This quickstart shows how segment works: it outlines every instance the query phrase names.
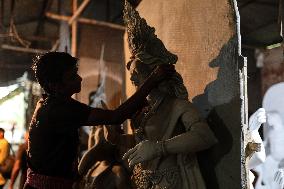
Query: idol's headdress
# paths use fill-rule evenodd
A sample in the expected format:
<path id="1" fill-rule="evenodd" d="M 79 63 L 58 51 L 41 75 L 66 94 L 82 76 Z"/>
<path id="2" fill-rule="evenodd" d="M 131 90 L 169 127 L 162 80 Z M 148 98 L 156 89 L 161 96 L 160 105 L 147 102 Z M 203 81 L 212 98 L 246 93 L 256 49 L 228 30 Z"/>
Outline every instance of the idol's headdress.
<path id="1" fill-rule="evenodd" d="M 176 64 L 178 57 L 170 52 L 166 49 L 163 43 L 155 34 L 155 28 L 148 26 L 146 20 L 140 17 L 138 13 L 127 0 L 125 0 L 124 12 L 124 16 L 123 16 L 126 27 L 126 29 L 128 36 L 128 42 L 130 51 L 132 56 L 131 59 L 137 59 L 146 64 L 160 65 L 161 64 Z"/>

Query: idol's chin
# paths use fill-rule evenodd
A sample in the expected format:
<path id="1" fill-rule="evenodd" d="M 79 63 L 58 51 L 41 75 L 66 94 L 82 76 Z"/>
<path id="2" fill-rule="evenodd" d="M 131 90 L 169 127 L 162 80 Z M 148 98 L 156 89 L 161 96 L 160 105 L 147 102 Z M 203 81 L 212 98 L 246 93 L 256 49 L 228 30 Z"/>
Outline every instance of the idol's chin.
<path id="1" fill-rule="evenodd" d="M 81 86 L 77 88 L 74 93 L 80 93 L 81 91 Z"/>
<path id="2" fill-rule="evenodd" d="M 140 87 L 139 83 L 136 82 L 132 82 L 132 83 L 135 88 L 139 88 Z"/>

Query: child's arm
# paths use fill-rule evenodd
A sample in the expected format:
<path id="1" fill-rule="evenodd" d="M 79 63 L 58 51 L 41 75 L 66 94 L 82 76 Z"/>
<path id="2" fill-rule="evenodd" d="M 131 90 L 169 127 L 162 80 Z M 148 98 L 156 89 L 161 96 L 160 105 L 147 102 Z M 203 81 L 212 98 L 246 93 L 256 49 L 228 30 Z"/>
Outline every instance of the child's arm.
<path id="1" fill-rule="evenodd" d="M 92 109 L 87 122 L 87 125 L 103 125 L 120 124 L 128 118 L 129 118 L 138 110 L 143 107 L 145 100 L 146 97 L 153 88 L 157 86 L 160 82 L 169 77 L 175 72 L 174 67 L 175 66 L 169 65 L 161 65 L 163 66 L 158 66 L 146 80 L 142 86 L 126 101 L 117 108 L 118 109 L 112 110 L 105 110 L 98 108 L 96 108 Z"/>

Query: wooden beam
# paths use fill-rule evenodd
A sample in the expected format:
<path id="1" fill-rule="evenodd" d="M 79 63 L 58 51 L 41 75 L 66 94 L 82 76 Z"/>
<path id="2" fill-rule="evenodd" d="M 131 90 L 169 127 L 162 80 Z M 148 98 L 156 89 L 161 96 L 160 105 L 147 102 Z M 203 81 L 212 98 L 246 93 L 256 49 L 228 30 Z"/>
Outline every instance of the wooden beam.
<path id="1" fill-rule="evenodd" d="M 81 23 L 95 25 L 104 26 L 114 29 L 123 30 L 124 32 L 125 28 L 125 27 L 121 25 L 111 23 L 102 21 L 98 21 L 93 19 L 80 18 L 79 21 Z"/>
<path id="2" fill-rule="evenodd" d="M 100 21 L 93 19 L 82 18 L 78 18 L 77 21 L 80 23 L 85 24 L 96 25 L 108 27 L 113 29 L 124 30 L 125 30 L 125 27 L 121 25 L 111 23 L 102 21 Z M 68 22 L 71 17 L 70 16 L 60 15 L 48 12 L 47 11 L 46 16 L 49 18 L 62 21 L 66 21 Z"/>
<path id="3" fill-rule="evenodd" d="M 61 15 L 49 12 L 46 12 L 46 16 L 49 18 L 62 21 L 67 21 L 72 17 L 69 16 Z"/>
<path id="4" fill-rule="evenodd" d="M 75 21 L 72 21 L 72 25 L 71 26 L 72 32 L 71 37 L 72 35 L 71 42 L 71 55 L 74 57 L 76 57 L 77 51 L 77 20 L 73 20 Z M 78 4 L 77 0 L 73 0 L 73 15 L 75 15 L 77 11 L 78 5 Z M 82 5 L 84 3 L 83 1 Z M 70 21 L 72 18 L 69 21 L 70 24 Z"/>
<path id="5" fill-rule="evenodd" d="M 50 50 L 38 49 L 28 48 L 15 46 L 4 44 L 2 45 L 1 46 L 2 50 L 3 49 L 16 51 L 29 53 L 33 53 L 40 54 L 48 52 Z"/>
<path id="6" fill-rule="evenodd" d="M 68 23 L 71 24 L 72 33 L 71 36 L 72 36 L 71 41 L 71 55 L 74 57 L 76 57 L 77 53 L 77 26 L 78 26 L 77 22 L 77 18 L 82 11 L 83 9 L 80 10 L 82 7 L 85 1 L 84 1 L 78 9 L 78 2 L 77 0 L 73 0 L 73 14 L 72 18 L 70 18 Z M 74 98 L 78 100 L 78 95 L 77 93 L 73 95 L 73 99 Z"/>
<path id="7" fill-rule="evenodd" d="M 76 10 L 77 11 L 73 12 L 73 14 L 69 21 L 68 22 L 69 25 L 71 25 L 79 16 L 86 7 L 90 1 L 91 0 L 84 0 L 78 9 L 77 8 L 77 4 L 76 6 Z M 73 1 L 73 8 L 74 6 L 74 0 Z"/>
<path id="8" fill-rule="evenodd" d="M 0 33 L 0 38 L 13 37 L 13 34 L 11 33 Z"/>

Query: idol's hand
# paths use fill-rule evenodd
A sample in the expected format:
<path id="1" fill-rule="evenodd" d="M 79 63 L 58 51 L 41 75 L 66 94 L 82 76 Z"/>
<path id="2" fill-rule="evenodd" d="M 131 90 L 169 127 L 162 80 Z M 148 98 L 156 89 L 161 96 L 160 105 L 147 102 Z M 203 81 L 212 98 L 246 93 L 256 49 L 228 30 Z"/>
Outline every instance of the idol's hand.
<path id="1" fill-rule="evenodd" d="M 151 160 L 161 155 L 162 153 L 160 146 L 157 142 L 149 141 L 150 140 L 146 140 L 141 142 L 124 154 L 123 158 L 124 160 L 128 159 L 129 167 L 132 167 L 137 164 L 142 162 Z"/>
<path id="2" fill-rule="evenodd" d="M 250 116 L 249 121 L 249 130 L 252 131 L 258 131 L 258 130 L 261 125 L 262 124 L 266 122 L 266 116 L 265 109 L 263 108 L 259 108 L 255 113 Z"/>
<path id="3" fill-rule="evenodd" d="M 283 188 L 284 188 L 284 169 L 280 169 L 275 173 L 274 177 L 274 181 L 279 184 L 280 187 Z"/>

